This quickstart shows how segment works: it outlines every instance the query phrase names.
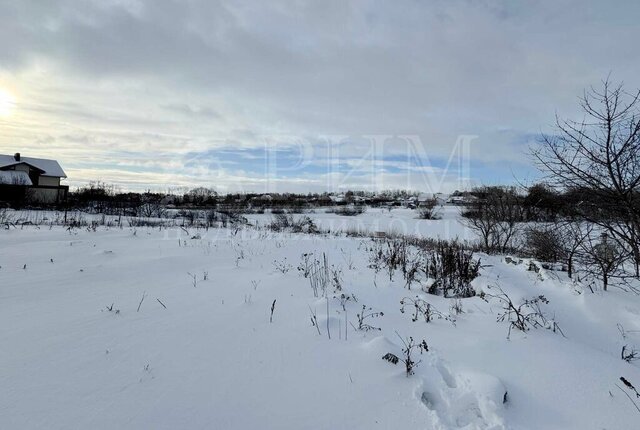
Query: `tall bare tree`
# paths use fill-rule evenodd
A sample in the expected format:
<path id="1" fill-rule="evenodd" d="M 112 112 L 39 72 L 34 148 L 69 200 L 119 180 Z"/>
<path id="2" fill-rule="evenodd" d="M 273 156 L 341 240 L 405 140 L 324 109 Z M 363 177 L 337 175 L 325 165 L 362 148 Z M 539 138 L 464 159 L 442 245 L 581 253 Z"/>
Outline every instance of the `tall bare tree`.
<path id="1" fill-rule="evenodd" d="M 556 133 L 542 136 L 541 145 L 532 151 L 541 169 L 549 173 L 547 181 L 566 190 L 582 190 L 590 195 L 574 209 L 585 219 L 601 227 L 617 242 L 623 245 L 632 256 L 635 263 L 636 276 L 640 276 L 640 91 L 627 92 L 621 84 L 614 84 L 607 78 L 598 89 L 592 87 L 584 93 L 579 102 L 585 116 L 579 121 L 556 118 Z"/>

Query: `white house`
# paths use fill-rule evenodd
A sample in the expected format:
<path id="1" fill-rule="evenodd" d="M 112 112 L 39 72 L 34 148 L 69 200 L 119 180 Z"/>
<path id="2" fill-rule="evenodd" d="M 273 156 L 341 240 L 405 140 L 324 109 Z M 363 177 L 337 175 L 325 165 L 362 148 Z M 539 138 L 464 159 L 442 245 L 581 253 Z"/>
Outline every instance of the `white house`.
<path id="1" fill-rule="evenodd" d="M 68 192 L 68 186 L 61 184 L 61 180 L 67 177 L 65 173 L 57 161 L 48 159 L 22 157 L 19 152 L 14 155 L 6 155 L 0 154 L 0 201 L 15 201 L 26 200 L 31 202 L 48 203 L 58 203 L 65 200 Z"/>

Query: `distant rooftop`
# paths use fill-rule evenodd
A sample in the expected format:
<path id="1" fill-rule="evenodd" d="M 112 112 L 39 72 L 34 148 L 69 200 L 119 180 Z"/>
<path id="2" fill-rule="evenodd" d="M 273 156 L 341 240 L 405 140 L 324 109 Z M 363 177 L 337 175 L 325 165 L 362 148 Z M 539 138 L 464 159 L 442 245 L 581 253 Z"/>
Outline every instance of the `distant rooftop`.
<path id="1" fill-rule="evenodd" d="M 18 154 L 14 155 L 8 155 L 0 154 L 0 169 L 4 169 L 11 166 L 23 163 L 27 164 L 39 170 L 43 171 L 42 176 L 46 176 L 66 178 L 67 176 L 59 164 L 56 160 L 38 158 L 28 157 L 23 157 Z"/>

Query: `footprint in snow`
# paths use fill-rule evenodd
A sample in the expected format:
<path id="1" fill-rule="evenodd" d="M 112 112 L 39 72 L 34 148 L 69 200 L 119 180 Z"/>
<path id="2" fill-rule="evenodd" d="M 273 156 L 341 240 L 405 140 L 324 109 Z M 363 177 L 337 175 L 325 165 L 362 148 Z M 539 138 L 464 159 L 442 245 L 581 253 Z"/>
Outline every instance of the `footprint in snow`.
<path id="1" fill-rule="evenodd" d="M 425 363 L 424 381 L 418 387 L 416 394 L 417 399 L 428 409 L 433 417 L 437 428 L 447 429 L 484 430 L 502 430 L 506 429 L 503 417 L 503 402 L 506 391 L 505 387 L 497 378 L 490 375 L 473 372 L 463 372 L 453 373 L 441 359 L 431 353 L 430 363 Z"/>

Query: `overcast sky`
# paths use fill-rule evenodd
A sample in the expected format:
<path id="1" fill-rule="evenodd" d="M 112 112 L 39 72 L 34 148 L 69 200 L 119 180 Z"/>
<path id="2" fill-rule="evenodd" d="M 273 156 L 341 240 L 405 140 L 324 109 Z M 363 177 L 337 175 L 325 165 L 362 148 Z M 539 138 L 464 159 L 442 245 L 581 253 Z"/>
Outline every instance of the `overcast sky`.
<path id="1" fill-rule="evenodd" d="M 409 188 L 448 192 L 462 184 L 530 181 L 537 177 L 526 150 L 553 122 L 555 113 L 571 117 L 578 115 L 577 98 L 584 89 L 609 75 L 631 88 L 639 88 L 640 1 L 304 1 L 123 0 L 0 0 L 0 152 L 57 159 L 66 171 L 72 186 L 98 179 L 126 189 L 163 189 L 207 185 L 222 191 L 319 191 L 329 188 Z"/>

